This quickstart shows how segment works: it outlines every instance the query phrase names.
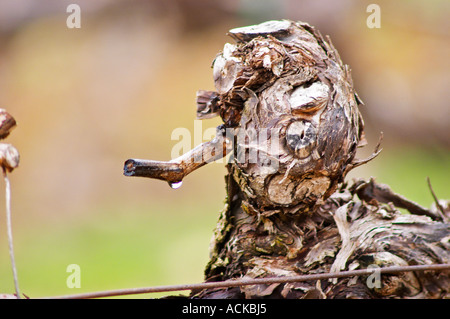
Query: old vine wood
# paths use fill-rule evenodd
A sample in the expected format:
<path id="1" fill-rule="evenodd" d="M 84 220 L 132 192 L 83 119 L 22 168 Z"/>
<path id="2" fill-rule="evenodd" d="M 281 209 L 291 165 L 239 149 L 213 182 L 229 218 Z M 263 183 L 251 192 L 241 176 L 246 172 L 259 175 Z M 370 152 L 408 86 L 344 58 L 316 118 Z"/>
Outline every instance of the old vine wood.
<path id="1" fill-rule="evenodd" d="M 216 138 L 171 161 L 166 162 L 132 159 L 125 161 L 124 175 L 156 178 L 174 184 L 199 167 L 231 153 L 226 180 L 227 199 L 213 235 L 209 262 L 205 270 L 205 281 L 223 281 L 236 278 L 246 279 L 305 275 L 380 267 L 443 264 L 450 263 L 450 243 L 449 202 L 442 201 L 435 209 L 427 209 L 393 192 L 388 186 L 377 184 L 373 179 L 346 181 L 345 176 L 352 169 L 374 158 L 379 153 L 378 146 L 372 156 L 365 160 L 355 159 L 357 148 L 366 145 L 363 120 L 358 108 L 363 104 L 354 89 L 349 67 L 342 62 L 331 41 L 307 23 L 279 20 L 230 30 L 229 34 L 235 43 L 227 43 L 213 62 L 213 74 L 216 91 L 198 91 L 197 96 L 197 117 L 203 119 L 220 116 L 224 123 L 217 128 Z M 280 282 L 233 287 L 192 290 L 190 298 L 449 298 L 450 282 L 449 271 L 416 271 L 383 275 L 377 285 L 368 285 L 368 275 L 287 283 Z M 400 208 L 407 210 L 408 214 L 400 213 Z"/>

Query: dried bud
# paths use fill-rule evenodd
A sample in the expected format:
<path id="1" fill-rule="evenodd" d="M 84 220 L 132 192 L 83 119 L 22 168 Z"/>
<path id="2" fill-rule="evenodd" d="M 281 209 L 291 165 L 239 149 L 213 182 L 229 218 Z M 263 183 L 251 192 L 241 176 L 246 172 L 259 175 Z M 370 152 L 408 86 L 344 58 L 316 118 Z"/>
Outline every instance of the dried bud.
<path id="1" fill-rule="evenodd" d="M 5 110 L 4 109 L 0 109 L 0 139 L 4 139 L 5 138 L 9 135 L 11 130 L 16 126 L 16 122 L 14 118 Z"/>
<path id="2" fill-rule="evenodd" d="M 18 167 L 19 163 L 20 157 L 19 153 L 15 147 L 10 144 L 0 143 L 0 164 L 2 168 L 9 172 L 11 172 L 14 168 Z"/>

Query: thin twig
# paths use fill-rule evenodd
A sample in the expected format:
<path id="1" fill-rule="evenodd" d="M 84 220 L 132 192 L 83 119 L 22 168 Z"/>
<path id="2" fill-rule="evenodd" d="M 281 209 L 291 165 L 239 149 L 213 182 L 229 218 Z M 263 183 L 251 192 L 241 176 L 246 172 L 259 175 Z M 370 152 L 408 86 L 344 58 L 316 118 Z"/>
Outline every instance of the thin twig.
<path id="1" fill-rule="evenodd" d="M 347 167 L 344 172 L 343 176 L 344 176 L 351 170 L 355 168 L 365 164 L 369 162 L 375 158 L 381 153 L 382 149 L 380 149 L 381 144 L 383 137 L 383 132 L 381 132 L 380 135 L 379 140 L 374 150 L 370 156 L 364 159 L 353 159 L 352 161 Z"/>
<path id="2" fill-rule="evenodd" d="M 446 221 L 447 218 L 446 217 L 444 209 L 441 204 L 440 204 L 438 199 L 432 187 L 431 182 L 429 177 L 427 177 L 427 179 L 428 185 L 432 195 L 437 207 L 437 209 L 443 221 Z"/>
<path id="3" fill-rule="evenodd" d="M 193 284 L 148 287 L 113 290 L 79 294 L 50 297 L 47 299 L 84 299 L 119 296 L 138 294 L 175 291 L 188 290 L 195 290 L 237 287 L 247 285 L 286 283 L 299 282 L 313 280 L 324 280 L 334 278 L 338 278 L 368 275 L 378 272 L 380 274 L 395 274 L 408 271 L 423 271 L 428 270 L 432 271 L 449 270 L 450 264 L 435 264 L 433 265 L 395 266 L 391 267 L 364 269 L 331 273 L 326 273 L 294 276 L 246 279 L 229 280 L 218 282 L 209 282 Z"/>
<path id="4" fill-rule="evenodd" d="M 11 198 L 10 183 L 7 174 L 6 170 L 3 166 L 3 173 L 6 186 L 5 192 L 6 196 L 6 212 L 7 228 L 7 232 L 9 247 L 9 251 L 11 262 L 16 295 L 17 298 L 20 299 L 20 292 L 19 288 L 17 271 L 15 261 L 13 246 L 12 228 L 11 217 Z"/>

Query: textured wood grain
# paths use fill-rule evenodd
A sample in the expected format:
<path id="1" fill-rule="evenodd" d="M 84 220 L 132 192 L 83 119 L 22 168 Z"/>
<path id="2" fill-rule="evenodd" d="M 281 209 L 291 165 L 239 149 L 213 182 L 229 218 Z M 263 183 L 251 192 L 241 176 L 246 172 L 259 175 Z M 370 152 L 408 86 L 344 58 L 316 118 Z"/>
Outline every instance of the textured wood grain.
<path id="1" fill-rule="evenodd" d="M 230 30 L 229 34 L 236 42 L 226 44 L 213 62 L 213 75 L 216 91 L 199 91 L 197 95 L 197 118 L 220 116 L 224 123 L 214 142 L 215 148 L 223 142 L 223 151 L 215 159 L 231 151 L 232 157 L 227 167 L 226 186 L 227 194 L 226 205 L 219 218 L 211 243 L 211 258 L 205 270 L 205 278 L 208 282 L 236 278 L 256 278 L 310 274 L 388 266 L 423 265 L 450 262 L 450 231 L 448 203 L 439 206 L 447 209 L 444 213 L 426 209 L 393 192 L 388 186 L 378 184 L 373 180 L 357 180 L 350 184 L 344 181 L 348 172 L 378 155 L 378 145 L 372 157 L 365 160 L 355 159 L 357 148 L 366 145 L 363 120 L 358 108 L 362 103 L 354 89 L 349 67 L 343 63 L 330 40 L 322 37 L 318 31 L 306 23 L 281 20 Z M 192 292 L 192 298 L 443 298 L 449 296 L 450 285 L 449 272 L 422 272 L 383 276 L 377 285 L 368 284 L 369 277 L 337 278 L 333 280 L 211 289 Z M 208 158 L 187 168 L 183 161 L 159 162 L 149 161 L 144 170 L 154 173 L 139 173 L 139 165 L 129 161 L 124 170 L 127 175 L 152 177 L 169 181 L 178 180 L 207 162 Z M 182 173 L 170 172 L 174 162 L 181 164 Z M 201 153 L 210 148 L 211 144 L 206 143 L 192 152 Z M 409 214 L 400 213 L 400 208 L 409 210 Z M 181 159 L 192 158 L 189 153 Z"/>

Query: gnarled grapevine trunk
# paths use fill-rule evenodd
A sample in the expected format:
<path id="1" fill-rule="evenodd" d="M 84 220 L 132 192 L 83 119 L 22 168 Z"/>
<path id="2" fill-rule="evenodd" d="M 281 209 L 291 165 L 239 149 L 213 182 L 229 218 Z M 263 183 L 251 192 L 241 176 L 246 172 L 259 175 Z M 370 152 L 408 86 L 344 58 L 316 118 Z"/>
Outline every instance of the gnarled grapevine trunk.
<path id="1" fill-rule="evenodd" d="M 368 181 L 359 180 L 349 185 L 343 181 L 348 171 L 368 161 L 355 159 L 356 150 L 365 144 L 362 119 L 357 106 L 362 104 L 354 90 L 348 66 L 344 65 L 330 41 L 323 38 L 317 30 L 305 23 L 283 20 L 230 30 L 230 35 L 237 44 L 227 44 L 214 61 L 213 70 L 216 92 L 198 91 L 197 118 L 220 116 L 224 123 L 218 130 L 215 139 L 170 162 L 128 160 L 125 164 L 125 175 L 152 177 L 175 183 L 200 166 L 231 153 L 227 177 L 227 200 L 213 236 L 210 261 L 204 271 L 207 282 L 245 277 L 253 278 L 318 273 L 373 267 L 450 263 L 450 225 L 445 213 L 428 210 L 395 194 L 387 187 Z M 329 281 L 263 285 L 192 292 L 194 298 L 370 298 L 415 297 L 440 298 L 448 296 L 450 281 L 448 273 L 410 273 L 399 275 L 384 275 L 376 285 L 367 285 L 367 277 L 342 278 Z M 406 208 L 411 214 L 400 214 L 399 208 Z"/>

